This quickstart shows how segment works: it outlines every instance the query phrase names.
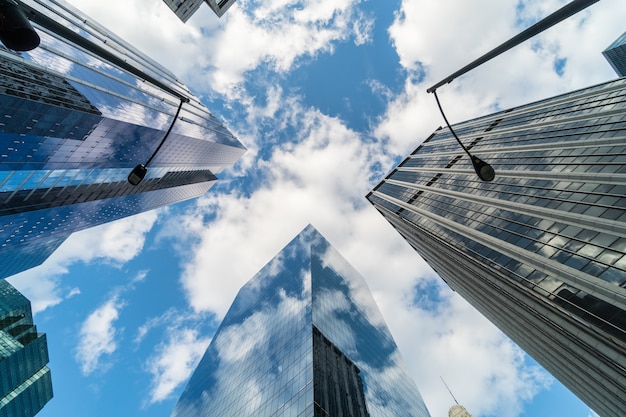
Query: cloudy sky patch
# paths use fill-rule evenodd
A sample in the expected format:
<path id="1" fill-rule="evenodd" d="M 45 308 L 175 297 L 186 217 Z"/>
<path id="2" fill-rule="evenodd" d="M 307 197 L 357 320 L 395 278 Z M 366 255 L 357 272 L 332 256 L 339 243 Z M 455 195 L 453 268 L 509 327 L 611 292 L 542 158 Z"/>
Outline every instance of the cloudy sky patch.
<path id="1" fill-rule="evenodd" d="M 73 235 L 46 264 L 11 280 L 33 300 L 40 330 L 49 334 L 53 378 L 57 378 L 54 400 L 41 412 L 41 417 L 65 416 L 69 407 L 82 407 L 83 415 L 169 415 L 193 368 L 240 287 L 307 225 L 312 223 L 365 279 L 433 416 L 445 415 L 453 401 L 440 380 L 441 375 L 474 416 L 530 417 L 544 395 L 559 405 L 563 416 L 588 417 L 591 411 L 525 356 L 512 342 L 437 278 L 435 274 L 364 198 L 368 191 L 443 122 L 428 87 L 567 2 L 563 0 L 477 0 L 473 2 L 446 0 L 420 0 L 319 2 L 306 0 L 239 1 L 219 20 L 205 7 L 183 25 L 160 0 L 72 0 L 72 3 L 173 71 L 220 117 L 249 150 L 235 167 L 219 174 L 220 180 L 205 197 Z M 626 9 L 620 0 L 604 0 L 546 33 L 439 89 L 447 117 L 453 122 L 615 78 L 600 52 L 625 30 Z M 142 271 L 150 272 L 120 297 L 101 298 L 114 287 L 133 280 Z M 110 366 L 96 396 L 84 387 L 102 366 Z M 73 352 L 63 340 L 71 333 L 70 322 L 80 329 L 80 347 Z M 126 343 L 121 343 L 121 327 L 134 336 Z"/>

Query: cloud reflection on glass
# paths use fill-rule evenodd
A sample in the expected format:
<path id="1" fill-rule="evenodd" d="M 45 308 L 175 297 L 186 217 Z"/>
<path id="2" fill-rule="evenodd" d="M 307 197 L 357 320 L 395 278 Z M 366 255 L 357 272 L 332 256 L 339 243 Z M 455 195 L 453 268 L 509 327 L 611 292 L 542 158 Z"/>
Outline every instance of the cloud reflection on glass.
<path id="1" fill-rule="evenodd" d="M 414 383 L 409 377 L 397 348 L 363 279 L 330 245 L 312 226 L 308 226 L 241 289 L 172 413 L 172 417 L 211 416 L 316 416 L 324 403 L 344 407 L 346 401 L 329 394 L 326 403 L 317 395 L 321 390 L 314 381 L 314 375 L 346 373 L 343 369 L 328 369 L 330 359 L 349 365 L 332 365 L 353 370 L 354 387 L 365 394 L 366 411 L 349 415 L 429 417 L 428 412 Z M 323 357 L 313 345 L 323 339 L 328 347 Z M 322 337 L 314 341 L 313 328 L 318 329 Z M 334 384 L 326 379 L 321 385 Z"/>

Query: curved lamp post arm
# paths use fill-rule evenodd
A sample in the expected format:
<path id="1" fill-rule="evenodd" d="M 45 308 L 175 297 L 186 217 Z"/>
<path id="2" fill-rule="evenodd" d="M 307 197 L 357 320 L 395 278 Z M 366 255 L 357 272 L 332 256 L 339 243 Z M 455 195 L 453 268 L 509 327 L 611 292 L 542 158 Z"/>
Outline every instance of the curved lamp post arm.
<path id="1" fill-rule="evenodd" d="M 435 89 L 433 93 L 440 111 L 448 128 L 458 143 L 467 154 L 469 156 L 475 171 L 479 178 L 483 181 L 487 182 L 492 181 L 495 177 L 495 172 L 492 166 L 486 162 L 474 155 L 469 152 L 469 151 L 460 140 L 456 133 L 453 129 L 448 120 L 443 110 Z"/>
<path id="2" fill-rule="evenodd" d="M 178 117 L 184 103 L 190 101 L 181 99 L 178 108 L 172 121 L 169 127 L 161 141 L 157 147 L 153 152 L 145 164 L 140 164 L 135 167 L 128 176 L 127 179 L 130 184 L 134 186 L 138 185 L 144 178 L 147 173 L 147 168 L 149 164 L 154 158 L 165 142 L 169 136 Z"/>
<path id="3" fill-rule="evenodd" d="M 584 9 L 599 1 L 600 0 L 574 0 L 550 15 L 542 19 L 517 35 L 503 43 L 431 87 L 427 89 L 427 93 L 433 93 L 440 111 L 450 131 L 459 144 L 468 155 L 479 178 L 484 181 L 492 181 L 495 177 L 495 171 L 488 163 L 470 153 L 457 136 L 446 117 L 436 93 L 437 88 L 443 85 L 451 82 L 456 78 L 464 74 L 525 41 Z"/>

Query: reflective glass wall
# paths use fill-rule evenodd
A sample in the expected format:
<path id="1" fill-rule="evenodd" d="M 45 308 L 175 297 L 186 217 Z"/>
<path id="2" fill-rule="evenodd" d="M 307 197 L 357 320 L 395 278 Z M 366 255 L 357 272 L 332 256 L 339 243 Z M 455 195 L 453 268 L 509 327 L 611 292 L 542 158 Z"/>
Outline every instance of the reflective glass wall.
<path id="1" fill-rule="evenodd" d="M 287 246 L 241 289 L 179 400 L 171 417 L 246 416 L 302 416 L 371 417 L 394 416 L 429 417 L 428 413 L 414 383 L 409 376 L 395 344 L 363 280 L 314 228 L 309 226 Z"/>
<path id="2" fill-rule="evenodd" d="M 615 71 L 618 75 L 622 77 L 626 76 L 626 32 L 625 32 L 609 46 L 606 50 L 602 52 L 604 56 Z"/>
<path id="3" fill-rule="evenodd" d="M 34 0 L 21 2 L 61 25 L 67 32 L 34 24 L 41 38 L 41 46 L 29 52 L 16 52 L 0 47 L 0 223 L 0 277 L 5 277 L 40 263 L 72 232 L 201 195 L 217 180 L 214 174 L 235 163 L 246 149 L 173 74 L 70 6 L 58 0 L 42 1 Z M 127 183 L 126 178 L 135 165 L 150 162 L 145 180 L 136 188 Z M 36 257 L 25 260 L 23 255 L 39 244 L 42 249 Z M 171 126 L 171 132 L 160 149 L 156 151 Z M 116 64 L 117 59 L 125 61 L 127 65 L 122 67 Z M 85 43 L 96 46 L 92 50 L 84 47 Z"/>
<path id="4" fill-rule="evenodd" d="M 626 353 L 626 78 L 457 124 L 454 129 L 471 152 L 486 160 L 495 168 L 496 178 L 491 183 L 478 180 L 469 160 L 447 129 L 439 129 L 400 164 L 368 195 L 368 199 L 413 247 L 419 252 L 450 286 L 474 305 L 575 393 L 597 411 L 613 416 L 625 407 L 626 371 L 623 364 Z"/>
<path id="5" fill-rule="evenodd" d="M 45 334 L 38 333 L 33 323 L 30 302 L 5 280 L 0 280 L 0 416 L 10 416 L 31 417 L 41 410 L 46 403 L 53 397 L 50 371 L 47 366 L 48 360 L 47 342 Z"/>

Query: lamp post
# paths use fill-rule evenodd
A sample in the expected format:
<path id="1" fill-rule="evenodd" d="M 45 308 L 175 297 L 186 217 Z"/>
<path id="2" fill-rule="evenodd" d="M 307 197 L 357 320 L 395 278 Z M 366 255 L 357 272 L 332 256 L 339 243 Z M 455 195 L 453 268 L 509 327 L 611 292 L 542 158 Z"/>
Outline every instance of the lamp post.
<path id="1" fill-rule="evenodd" d="M 147 173 L 149 163 L 151 162 L 158 152 L 163 145 L 165 141 L 168 137 L 178 117 L 182 107 L 183 103 L 189 102 L 189 98 L 181 98 L 177 111 L 167 131 L 159 144 L 145 164 L 138 164 L 130 173 L 127 178 L 128 181 L 131 185 L 136 186 L 142 181 Z"/>
<path id="2" fill-rule="evenodd" d="M 490 165 L 481 159 L 471 154 L 467 148 L 462 143 L 452 128 L 445 115 L 436 93 L 437 88 L 449 83 L 458 77 L 527 40 L 567 18 L 599 1 L 600 0 L 574 0 L 550 15 L 542 19 L 517 35 L 503 43 L 454 73 L 427 89 L 427 93 L 433 93 L 437 102 L 440 111 L 449 129 L 457 141 L 470 158 L 477 174 L 482 181 L 492 181 L 495 177 L 495 171 Z"/>
<path id="3" fill-rule="evenodd" d="M 452 128 L 446 117 L 444 113 L 437 95 L 436 91 L 433 91 L 437 104 L 444 119 L 450 131 L 459 144 L 469 157 L 476 173 L 481 180 L 487 182 L 492 181 L 495 177 L 495 171 L 492 166 L 483 160 L 476 156 L 470 153 L 468 149 L 464 146 Z"/>
<path id="4" fill-rule="evenodd" d="M 40 38 L 37 33 L 31 25 L 28 19 L 22 10 L 14 0 L 0 0 L 0 41 L 9 49 L 16 51 L 29 51 L 38 47 L 40 43 Z"/>
<path id="5" fill-rule="evenodd" d="M 138 185 L 143 179 L 147 173 L 147 167 L 160 149 L 169 135 L 179 115 L 183 104 L 190 101 L 187 96 L 140 69 L 101 46 L 75 32 L 20 0 L 0 0 L 0 40 L 7 48 L 19 51 L 26 51 L 31 50 L 39 46 L 40 39 L 37 33 L 30 24 L 29 20 L 46 29 L 68 40 L 90 52 L 116 65 L 143 80 L 178 98 L 180 102 L 176 113 L 165 135 L 146 163 L 137 165 L 128 176 L 128 182 L 134 186 Z"/>

